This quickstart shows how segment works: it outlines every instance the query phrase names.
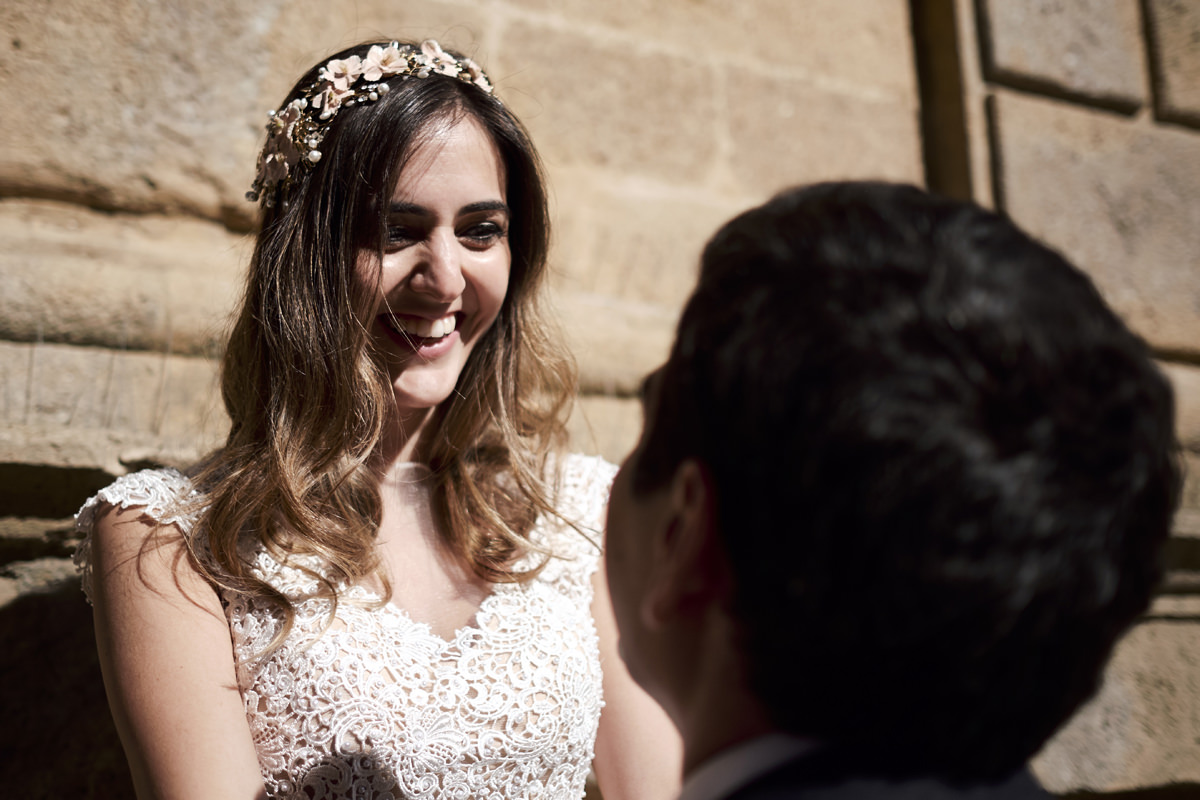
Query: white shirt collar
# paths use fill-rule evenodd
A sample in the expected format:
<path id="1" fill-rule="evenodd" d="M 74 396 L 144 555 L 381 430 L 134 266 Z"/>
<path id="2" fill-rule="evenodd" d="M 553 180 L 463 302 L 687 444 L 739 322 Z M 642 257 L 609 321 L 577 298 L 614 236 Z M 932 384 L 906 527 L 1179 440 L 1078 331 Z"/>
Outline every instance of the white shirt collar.
<path id="1" fill-rule="evenodd" d="M 773 733 L 751 739 L 726 748 L 702 762 L 686 776 L 678 800 L 720 800 L 760 776 L 815 747 L 815 742 L 797 736 L 781 733 Z"/>

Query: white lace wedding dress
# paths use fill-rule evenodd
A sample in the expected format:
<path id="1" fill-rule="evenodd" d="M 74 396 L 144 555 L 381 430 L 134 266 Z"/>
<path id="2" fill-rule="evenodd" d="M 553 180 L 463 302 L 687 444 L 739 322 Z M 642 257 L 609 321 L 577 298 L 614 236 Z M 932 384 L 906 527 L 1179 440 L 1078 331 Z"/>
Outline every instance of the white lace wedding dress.
<path id="1" fill-rule="evenodd" d="M 328 601 L 308 599 L 298 603 L 295 624 L 283 647 L 264 660 L 259 654 L 281 625 L 277 609 L 224 590 L 221 597 L 229 622 L 241 693 L 267 791 L 271 797 L 306 798 L 504 800 L 520 798 L 582 798 L 602 703 L 597 637 L 590 614 L 591 578 L 598 564 L 598 549 L 579 532 L 555 519 L 540 519 L 530 539 L 555 553 L 541 573 L 526 584 L 499 584 L 482 603 L 473 624 L 459 630 L 448 642 L 391 604 L 370 608 L 376 596 L 363 587 L 348 588 L 330 625 Z M 185 476 L 171 470 L 150 470 L 123 477 L 84 504 L 76 524 L 85 537 L 75 557 L 86 591 L 90 591 L 90 532 L 100 504 L 143 508 L 151 518 L 190 533 L 195 519 L 177 508 L 179 499 L 197 496 Z M 598 540 L 614 467 L 598 459 L 573 456 L 565 460 L 557 508 Z M 293 565 L 279 563 L 260 549 L 255 556 L 256 573 L 292 599 L 312 589 L 312 579 Z"/>

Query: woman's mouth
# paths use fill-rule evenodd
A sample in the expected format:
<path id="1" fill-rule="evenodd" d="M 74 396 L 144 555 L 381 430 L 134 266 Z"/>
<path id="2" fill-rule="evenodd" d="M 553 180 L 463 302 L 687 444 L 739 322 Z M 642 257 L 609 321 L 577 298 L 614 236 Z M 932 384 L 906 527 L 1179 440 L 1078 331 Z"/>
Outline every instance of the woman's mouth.
<path id="1" fill-rule="evenodd" d="M 429 319 L 407 315 L 399 315 L 383 314 L 380 318 L 384 326 L 406 339 L 441 339 L 454 332 L 457 326 L 456 316 L 452 314 L 436 319 Z"/>

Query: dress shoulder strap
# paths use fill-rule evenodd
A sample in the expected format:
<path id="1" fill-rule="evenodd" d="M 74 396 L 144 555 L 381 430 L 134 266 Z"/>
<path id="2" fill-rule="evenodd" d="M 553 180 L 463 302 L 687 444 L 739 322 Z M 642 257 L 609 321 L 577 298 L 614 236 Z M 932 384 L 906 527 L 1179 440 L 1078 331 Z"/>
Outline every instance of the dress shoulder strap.
<path id="1" fill-rule="evenodd" d="M 162 525 L 175 525 L 185 534 L 190 533 L 200 513 L 199 495 L 188 478 L 172 468 L 140 471 L 121 477 L 85 502 L 75 517 L 75 530 L 83 536 L 74 555 L 74 564 L 81 577 L 84 593 L 91 597 L 91 539 L 98 512 L 107 507 L 131 508 L 142 507 L 146 515 Z"/>
<path id="2" fill-rule="evenodd" d="M 554 556 L 546 564 L 541 575 L 545 580 L 556 583 L 564 581 L 575 584 L 590 595 L 590 579 L 598 565 L 602 549 L 608 493 L 616 468 L 599 458 L 569 453 L 551 465 L 555 473 L 555 491 L 553 500 L 557 515 L 546 515 L 539 520 L 530 535 L 534 543 L 547 549 Z"/>
<path id="3" fill-rule="evenodd" d="M 558 508 L 559 512 L 598 537 L 602 537 L 610 489 L 617 468 L 600 457 L 572 453 L 565 456 L 559 466 L 559 485 Z"/>

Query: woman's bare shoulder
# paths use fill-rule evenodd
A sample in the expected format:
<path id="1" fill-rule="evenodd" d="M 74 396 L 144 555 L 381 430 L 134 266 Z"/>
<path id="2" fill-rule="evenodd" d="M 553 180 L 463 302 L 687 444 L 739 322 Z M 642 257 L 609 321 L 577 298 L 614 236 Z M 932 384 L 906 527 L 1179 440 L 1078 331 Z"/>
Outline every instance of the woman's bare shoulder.
<path id="1" fill-rule="evenodd" d="M 124 577 L 142 580 L 161 580 L 169 576 L 176 582 L 181 576 L 190 584 L 194 570 L 187 564 L 185 538 L 191 532 L 199 512 L 198 494 L 185 476 L 174 470 L 143 470 L 120 478 L 85 502 L 76 517 L 76 529 L 81 536 L 74 559 L 86 596 L 94 601 L 96 575 L 108 580 Z"/>

